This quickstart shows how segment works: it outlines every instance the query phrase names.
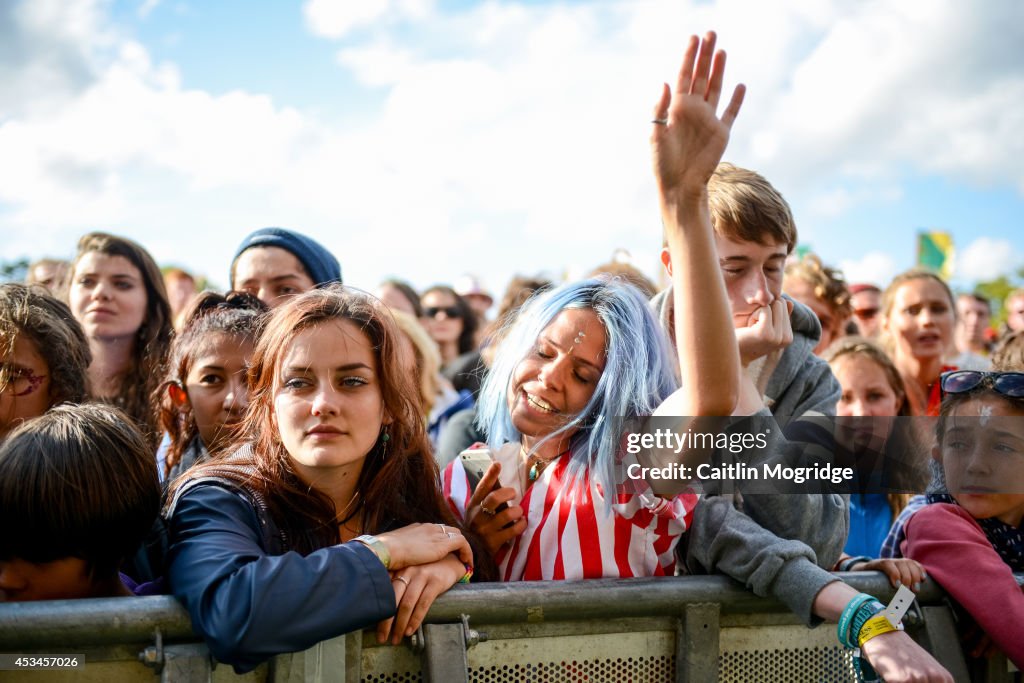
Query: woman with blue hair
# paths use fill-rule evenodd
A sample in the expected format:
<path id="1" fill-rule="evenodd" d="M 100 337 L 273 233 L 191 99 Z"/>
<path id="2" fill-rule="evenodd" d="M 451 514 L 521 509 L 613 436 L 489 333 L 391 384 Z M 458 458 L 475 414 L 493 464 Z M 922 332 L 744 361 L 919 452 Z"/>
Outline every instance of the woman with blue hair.
<path id="1" fill-rule="evenodd" d="M 447 468 L 443 483 L 450 506 L 484 538 L 505 580 L 568 579 L 665 575 L 674 571 L 674 550 L 691 517 L 698 496 L 688 490 L 671 498 L 660 498 L 644 485 L 627 489 L 613 481 L 622 432 L 620 420 L 662 412 L 677 415 L 730 415 L 736 407 L 740 389 L 739 357 L 714 246 L 705 187 L 723 153 L 744 92 L 740 85 L 720 118 L 717 113 L 724 69 L 724 54 L 714 54 L 714 37 L 711 33 L 702 45 L 692 37 L 674 94 L 666 84 L 655 111 L 651 141 L 664 227 L 673 252 L 672 270 L 679 365 L 640 291 L 622 281 L 597 279 L 564 285 L 535 297 L 524 308 L 501 344 L 478 401 L 478 423 L 488 434 L 488 446 L 471 449 Z M 474 488 L 463 462 L 471 462 L 475 451 L 484 450 L 494 462 Z"/>

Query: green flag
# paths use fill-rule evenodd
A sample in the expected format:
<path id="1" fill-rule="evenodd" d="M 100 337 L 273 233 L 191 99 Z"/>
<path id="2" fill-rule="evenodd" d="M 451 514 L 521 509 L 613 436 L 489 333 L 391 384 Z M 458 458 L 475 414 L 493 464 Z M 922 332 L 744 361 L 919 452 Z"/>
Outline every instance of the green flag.
<path id="1" fill-rule="evenodd" d="M 953 269 L 954 249 L 952 236 L 948 232 L 934 231 L 922 231 L 918 233 L 917 254 L 917 264 L 940 275 L 943 279 L 947 280 L 951 278 Z"/>

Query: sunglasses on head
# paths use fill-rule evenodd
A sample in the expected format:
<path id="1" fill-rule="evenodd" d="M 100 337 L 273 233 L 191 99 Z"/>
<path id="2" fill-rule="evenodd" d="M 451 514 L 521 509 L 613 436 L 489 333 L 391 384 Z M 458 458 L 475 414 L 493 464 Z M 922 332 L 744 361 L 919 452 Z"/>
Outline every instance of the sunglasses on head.
<path id="1" fill-rule="evenodd" d="M 423 308 L 425 317 L 430 318 L 435 318 L 440 312 L 444 312 L 447 318 L 461 318 L 460 309 L 456 306 L 450 306 L 448 307 L 427 307 Z"/>
<path id="2" fill-rule="evenodd" d="M 941 375 L 940 386 L 943 394 L 960 394 L 970 392 L 984 385 L 991 388 L 998 393 L 1011 398 L 1024 398 L 1024 372 L 991 372 L 964 370 L 946 372 Z"/>

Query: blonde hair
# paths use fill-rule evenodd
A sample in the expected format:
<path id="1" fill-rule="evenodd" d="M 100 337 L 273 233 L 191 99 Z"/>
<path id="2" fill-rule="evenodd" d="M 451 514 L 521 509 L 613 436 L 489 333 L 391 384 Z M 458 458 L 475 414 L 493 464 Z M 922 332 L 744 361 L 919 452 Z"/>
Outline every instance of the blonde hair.
<path id="1" fill-rule="evenodd" d="M 403 311 L 390 310 L 398 327 L 411 344 L 416 361 L 416 368 L 418 375 L 418 384 L 423 404 L 424 413 L 429 416 L 440 390 L 440 383 L 438 379 L 441 366 L 441 357 L 437 345 L 422 326 L 414 317 Z"/>
<path id="2" fill-rule="evenodd" d="M 806 254 L 801 260 L 787 265 L 784 274 L 786 279 L 794 278 L 804 281 L 811 286 L 816 297 L 827 304 L 840 320 L 848 318 L 852 313 L 851 295 L 841 271 L 823 265 L 819 257 L 813 254 Z"/>
<path id="3" fill-rule="evenodd" d="M 791 252 L 797 242 L 797 231 L 790 207 L 780 193 L 762 176 L 756 172 L 724 162 L 719 164 L 708 183 L 709 203 L 712 225 L 717 235 L 739 242 L 753 242 L 763 245 L 778 243 L 786 244 L 787 252 Z"/>

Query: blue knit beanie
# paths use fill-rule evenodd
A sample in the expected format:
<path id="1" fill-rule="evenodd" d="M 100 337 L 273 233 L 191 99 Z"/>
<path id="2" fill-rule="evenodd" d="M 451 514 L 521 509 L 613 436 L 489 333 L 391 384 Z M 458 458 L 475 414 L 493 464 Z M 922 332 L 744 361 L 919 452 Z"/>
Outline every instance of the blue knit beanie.
<path id="1" fill-rule="evenodd" d="M 268 227 L 259 229 L 249 234 L 242 242 L 232 259 L 230 277 L 233 287 L 234 268 L 239 256 L 248 249 L 254 247 L 278 247 L 291 253 L 299 260 L 310 277 L 318 287 L 332 282 L 342 283 L 341 267 L 337 259 L 323 246 L 311 238 L 293 231 L 277 227 Z"/>

